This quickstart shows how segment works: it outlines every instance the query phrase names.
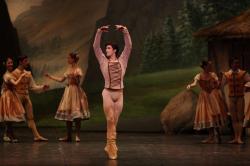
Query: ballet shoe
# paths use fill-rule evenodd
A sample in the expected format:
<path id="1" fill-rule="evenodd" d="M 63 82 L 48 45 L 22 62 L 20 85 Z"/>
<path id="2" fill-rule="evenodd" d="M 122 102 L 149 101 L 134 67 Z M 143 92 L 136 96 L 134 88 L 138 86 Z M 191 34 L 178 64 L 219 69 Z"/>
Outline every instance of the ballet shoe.
<path id="1" fill-rule="evenodd" d="M 108 139 L 107 144 L 104 149 L 109 159 L 114 160 L 116 160 L 118 156 L 117 157 L 117 153 L 118 149 L 116 145 L 116 141 L 114 140 L 109 140 Z"/>
<path id="2" fill-rule="evenodd" d="M 6 135 L 3 136 L 3 141 L 6 142 L 12 142 L 10 137 Z"/>
<path id="3" fill-rule="evenodd" d="M 60 138 L 59 137 L 58 141 L 65 142 L 72 142 L 72 139 L 67 137 L 68 136 Z"/>
<path id="4" fill-rule="evenodd" d="M 78 136 L 76 136 L 75 140 L 76 142 L 80 142 L 80 137 Z"/>
<path id="5" fill-rule="evenodd" d="M 234 139 L 230 141 L 227 142 L 230 144 L 237 144 L 238 141 Z"/>

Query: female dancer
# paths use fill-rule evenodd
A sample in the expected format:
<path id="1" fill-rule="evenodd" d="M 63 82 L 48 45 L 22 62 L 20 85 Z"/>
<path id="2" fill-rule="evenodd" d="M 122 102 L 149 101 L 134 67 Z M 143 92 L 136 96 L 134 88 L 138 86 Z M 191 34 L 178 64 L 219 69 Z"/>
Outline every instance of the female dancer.
<path id="1" fill-rule="evenodd" d="M 77 64 L 79 57 L 77 53 L 70 53 L 67 58 L 69 66 L 63 77 L 57 77 L 47 74 L 45 76 L 55 81 L 60 82 L 64 82 L 67 78 L 68 82 L 68 83 L 66 87 L 55 117 L 55 119 L 66 121 L 67 131 L 67 136 L 62 138 L 59 138 L 59 141 L 63 141 L 70 142 L 72 141 L 72 125 L 74 120 L 76 127 L 76 136 L 75 140 L 76 142 L 80 142 L 80 134 L 81 120 L 90 118 L 90 115 L 88 105 L 87 97 L 85 93 L 82 89 L 81 86 L 83 74 L 81 69 Z"/>
<path id="2" fill-rule="evenodd" d="M 125 43 L 125 47 L 119 58 L 118 55 L 119 49 L 117 45 L 112 43 L 108 43 L 104 46 L 106 46 L 106 55 L 104 55 L 100 46 L 100 42 L 101 36 L 103 32 L 108 32 L 109 26 L 104 26 L 98 29 L 96 33 L 95 40 L 93 46 L 97 60 L 99 61 L 101 71 L 103 75 L 105 82 L 104 89 L 102 93 L 103 99 L 103 107 L 106 118 L 107 124 L 107 143 L 104 149 L 108 155 L 109 159 L 117 159 L 117 153 L 118 149 L 116 145 L 116 128 L 120 114 L 121 114 L 123 106 L 123 90 L 124 86 L 123 81 L 127 66 L 128 61 L 132 47 L 132 42 L 128 30 L 125 26 L 120 25 L 116 25 L 116 29 L 123 32 Z"/>
<path id="3" fill-rule="evenodd" d="M 6 66 L 7 70 L 3 77 L 2 94 L 0 101 L 0 122 L 5 122 L 6 126 L 6 130 L 4 135 L 3 140 L 7 142 L 18 142 L 18 141 L 14 135 L 12 124 L 14 122 L 20 122 L 25 121 L 25 115 L 24 117 L 25 112 L 23 107 L 19 99 L 14 90 L 13 86 L 18 84 L 21 80 L 26 74 L 27 73 L 22 74 L 20 78 L 17 80 L 13 77 L 11 73 L 13 70 L 13 62 L 12 58 L 8 57 L 6 61 Z"/>
<path id="4" fill-rule="evenodd" d="M 202 143 L 214 143 L 214 129 L 218 127 L 220 127 L 219 118 L 218 120 L 219 108 L 220 110 L 219 105 L 217 101 L 214 96 L 211 95 L 212 90 L 213 92 L 214 86 L 214 80 L 216 80 L 215 75 L 210 72 L 211 66 L 211 64 L 207 61 L 203 61 L 200 67 L 204 70 L 203 71 L 195 76 L 194 81 L 193 83 L 187 86 L 187 89 L 190 89 L 198 84 L 200 84 L 199 85 L 201 89 L 198 100 L 196 110 L 196 114 L 194 124 L 194 128 L 195 130 L 208 129 L 209 133 L 209 134 L 208 138 L 202 141 Z"/>

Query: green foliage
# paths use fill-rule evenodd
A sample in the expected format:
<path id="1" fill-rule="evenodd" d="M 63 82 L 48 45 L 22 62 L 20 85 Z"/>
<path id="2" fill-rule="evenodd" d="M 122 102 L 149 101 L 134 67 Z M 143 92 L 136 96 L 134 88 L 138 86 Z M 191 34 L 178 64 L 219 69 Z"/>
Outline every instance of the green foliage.
<path id="1" fill-rule="evenodd" d="M 162 32 L 155 34 L 150 34 L 146 37 L 144 45 L 143 54 L 144 60 L 143 58 L 142 68 L 142 72 L 151 72 L 160 71 L 164 70 L 178 67 L 178 58 L 179 60 L 178 51 L 178 44 L 176 39 L 175 30 L 172 19 L 171 17 L 167 17 L 164 21 Z"/>
<path id="2" fill-rule="evenodd" d="M 183 5 L 183 6 L 182 10 L 179 11 L 178 18 L 179 24 L 177 27 L 177 34 L 178 40 L 180 44 L 180 48 L 181 54 L 180 52 L 181 60 L 181 64 L 184 66 L 188 65 L 190 62 L 194 62 L 192 57 L 193 57 L 193 40 L 192 34 L 194 30 L 194 28 L 192 24 L 192 7 L 190 2 L 186 1 L 185 1 Z"/>
<path id="3" fill-rule="evenodd" d="M 166 17 L 164 21 L 163 28 L 163 34 L 162 32 L 163 41 L 162 52 L 163 50 L 162 61 L 162 70 L 169 68 L 175 68 L 179 67 L 179 63 L 178 65 L 179 59 L 180 59 L 178 46 L 179 44 L 177 41 L 175 28 L 173 24 L 173 21 L 171 17 Z"/>
<path id="4" fill-rule="evenodd" d="M 179 11 L 175 26 L 173 22 L 171 17 L 166 17 L 164 21 L 163 20 L 162 30 L 156 34 L 152 33 L 147 36 L 144 43 L 143 55 L 142 72 L 154 72 L 174 68 L 193 66 L 199 64 L 199 62 L 207 57 L 207 48 L 206 41 L 194 38 L 192 34 L 201 28 L 213 25 L 218 22 L 232 17 L 249 8 L 250 6 L 250 0 L 243 0 L 239 1 L 231 0 L 185 0 L 182 7 Z"/>
<path id="5" fill-rule="evenodd" d="M 161 34 L 150 34 L 146 39 L 144 45 L 143 55 L 145 58 L 144 57 L 143 62 L 142 71 L 145 72 L 153 71 L 157 71 L 161 70 L 162 67 L 161 62 L 163 51 L 162 49 L 163 39 Z"/>
<path id="6" fill-rule="evenodd" d="M 250 0 L 238 0 L 240 1 L 232 0 L 204 0 L 203 4 L 204 3 L 208 4 L 210 6 L 210 10 L 213 9 L 214 13 L 215 14 L 211 15 L 213 17 L 211 18 L 216 18 L 216 20 L 221 21 L 228 19 L 239 14 L 243 11 L 248 10 L 250 6 Z"/>

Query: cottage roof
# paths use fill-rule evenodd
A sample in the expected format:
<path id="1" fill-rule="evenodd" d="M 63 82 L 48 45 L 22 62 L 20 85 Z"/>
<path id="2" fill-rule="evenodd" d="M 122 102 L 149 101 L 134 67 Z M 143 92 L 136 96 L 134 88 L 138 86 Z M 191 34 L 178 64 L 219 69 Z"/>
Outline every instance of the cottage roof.
<path id="1" fill-rule="evenodd" d="M 250 10 L 247 10 L 239 15 L 232 18 L 218 23 L 214 25 L 209 27 L 203 28 L 194 33 L 194 37 L 198 37 L 215 38 L 250 38 Z"/>

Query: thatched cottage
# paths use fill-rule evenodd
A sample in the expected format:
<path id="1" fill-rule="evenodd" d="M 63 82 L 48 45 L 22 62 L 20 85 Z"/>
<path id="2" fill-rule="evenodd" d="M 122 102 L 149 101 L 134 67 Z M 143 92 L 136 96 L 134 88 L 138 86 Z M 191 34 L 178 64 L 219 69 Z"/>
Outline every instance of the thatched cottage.
<path id="1" fill-rule="evenodd" d="M 194 33 L 194 37 L 202 37 L 208 39 L 208 57 L 214 62 L 215 68 L 217 72 L 221 71 L 225 71 L 229 69 L 230 61 L 231 58 L 235 57 L 239 58 L 241 62 L 242 68 L 250 72 L 250 10 L 248 10 L 239 15 L 234 17 L 230 19 L 219 23 L 210 27 L 201 29 Z"/>

